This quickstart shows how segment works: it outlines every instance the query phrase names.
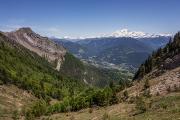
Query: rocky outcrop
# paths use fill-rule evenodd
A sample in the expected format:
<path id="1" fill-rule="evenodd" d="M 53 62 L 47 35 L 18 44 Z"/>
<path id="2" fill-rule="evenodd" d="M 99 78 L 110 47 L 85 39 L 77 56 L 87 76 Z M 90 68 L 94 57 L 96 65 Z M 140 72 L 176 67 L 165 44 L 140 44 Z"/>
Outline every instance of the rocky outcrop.
<path id="1" fill-rule="evenodd" d="M 34 32 L 29 28 L 21 28 L 16 31 L 10 32 L 5 33 L 6 36 L 20 44 L 30 50 L 36 53 L 42 57 L 44 57 L 50 62 L 56 62 L 56 68 L 59 72 L 62 62 L 64 61 L 64 57 L 66 53 L 66 49 L 63 46 L 59 45 L 58 45 L 50 40 L 46 37 L 43 37 L 38 34 L 37 34 Z"/>
<path id="2" fill-rule="evenodd" d="M 166 71 L 165 73 L 158 77 L 154 78 L 150 80 L 151 85 L 150 89 L 150 93 L 153 95 L 158 95 L 156 94 L 163 95 L 164 95 L 168 93 L 168 92 L 177 91 L 180 89 L 180 67 L 177 68 L 169 71 Z"/>

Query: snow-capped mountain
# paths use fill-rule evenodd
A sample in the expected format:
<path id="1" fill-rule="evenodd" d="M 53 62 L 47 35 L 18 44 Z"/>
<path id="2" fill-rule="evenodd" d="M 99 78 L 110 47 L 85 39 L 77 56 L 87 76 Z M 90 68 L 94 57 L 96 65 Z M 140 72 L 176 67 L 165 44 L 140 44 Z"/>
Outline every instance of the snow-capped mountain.
<path id="1" fill-rule="evenodd" d="M 161 36 L 165 37 L 173 36 L 170 34 L 151 34 L 139 31 L 130 31 L 127 29 L 124 29 L 116 31 L 109 36 L 114 37 L 124 37 L 139 38 L 150 38 L 163 37 Z"/>
<path id="2" fill-rule="evenodd" d="M 153 38 L 166 37 L 170 37 L 173 35 L 169 34 L 160 33 L 156 34 L 147 33 L 140 31 L 131 31 L 127 29 L 120 29 L 122 30 L 118 30 L 112 33 L 97 35 L 99 36 L 95 36 L 79 37 L 70 37 L 66 36 L 61 38 L 61 39 L 65 39 L 70 41 L 74 41 L 85 40 L 99 38 L 122 38 L 122 37 L 133 38 L 137 39 L 140 38 Z"/>

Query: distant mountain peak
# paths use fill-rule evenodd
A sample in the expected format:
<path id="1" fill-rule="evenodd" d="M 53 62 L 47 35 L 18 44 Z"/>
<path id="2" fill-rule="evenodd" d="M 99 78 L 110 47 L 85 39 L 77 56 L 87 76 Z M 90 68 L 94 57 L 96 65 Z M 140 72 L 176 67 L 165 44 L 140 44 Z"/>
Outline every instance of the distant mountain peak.
<path id="1" fill-rule="evenodd" d="M 116 31 L 110 35 L 113 37 L 124 37 L 139 38 L 149 38 L 162 37 L 160 36 L 168 37 L 172 35 L 168 34 L 152 34 L 139 31 L 130 31 L 127 29 L 123 29 Z"/>

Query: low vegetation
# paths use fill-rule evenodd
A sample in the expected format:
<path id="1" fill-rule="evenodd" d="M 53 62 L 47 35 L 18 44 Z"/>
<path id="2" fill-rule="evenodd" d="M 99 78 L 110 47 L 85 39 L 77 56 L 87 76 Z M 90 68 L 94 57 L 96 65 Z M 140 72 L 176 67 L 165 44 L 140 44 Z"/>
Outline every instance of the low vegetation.
<path id="1" fill-rule="evenodd" d="M 75 120 L 83 119 L 84 120 L 94 119 L 101 120 L 178 120 L 180 117 L 179 113 L 180 103 L 180 94 L 178 93 L 171 93 L 166 96 L 153 96 L 150 98 L 143 97 L 137 98 L 136 99 L 132 104 L 124 102 L 117 104 L 111 106 L 98 108 L 94 107 L 92 113 L 89 113 L 89 109 L 85 109 L 78 112 L 73 112 L 56 114 L 44 117 L 42 117 L 42 119 L 47 118 L 52 119 L 65 120 L 69 120 L 72 115 Z"/>

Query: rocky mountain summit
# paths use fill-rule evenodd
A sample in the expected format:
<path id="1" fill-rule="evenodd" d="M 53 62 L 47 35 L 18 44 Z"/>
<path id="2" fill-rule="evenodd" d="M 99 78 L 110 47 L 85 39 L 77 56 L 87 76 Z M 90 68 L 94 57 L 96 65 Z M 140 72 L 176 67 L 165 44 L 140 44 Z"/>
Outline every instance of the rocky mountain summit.
<path id="1" fill-rule="evenodd" d="M 63 46 L 55 44 L 55 43 L 50 40 L 46 37 L 43 37 L 38 34 L 37 34 L 30 29 L 32 28 L 21 28 L 15 31 L 5 33 L 6 36 L 20 44 L 30 50 L 36 53 L 42 57 L 44 57 L 50 62 L 55 62 L 57 71 L 58 70 L 60 70 L 61 65 L 64 60 L 64 55 L 66 54 L 66 50 Z"/>

